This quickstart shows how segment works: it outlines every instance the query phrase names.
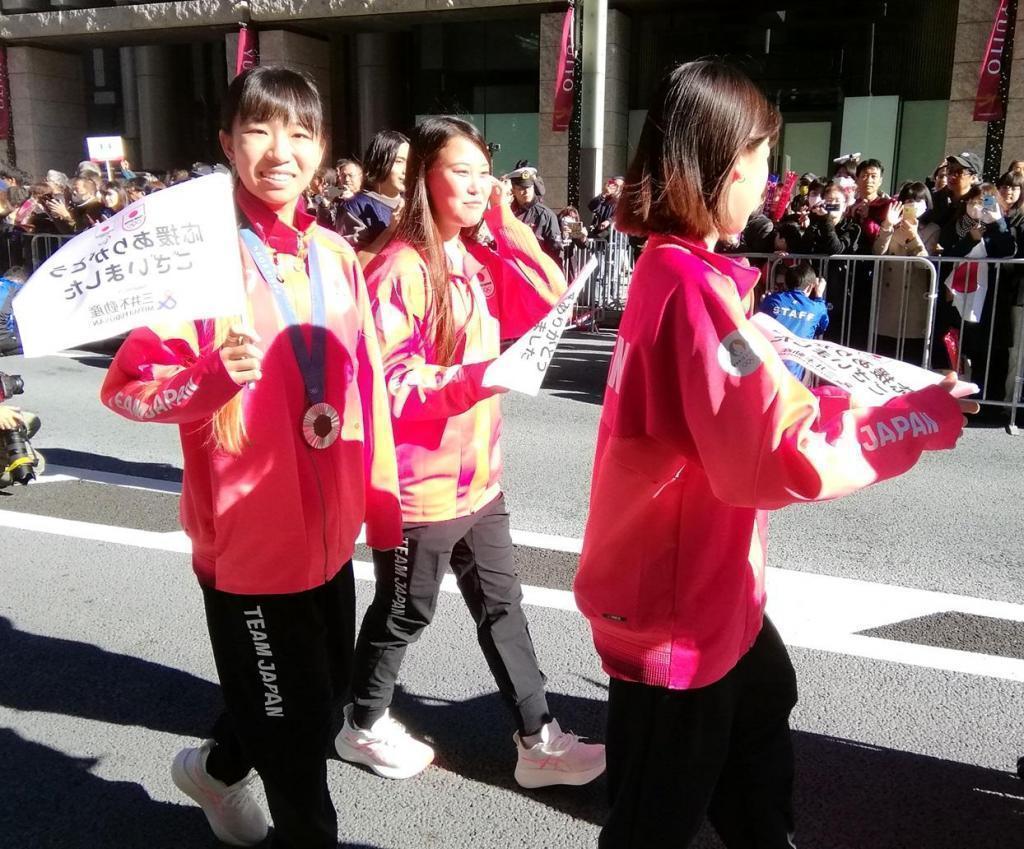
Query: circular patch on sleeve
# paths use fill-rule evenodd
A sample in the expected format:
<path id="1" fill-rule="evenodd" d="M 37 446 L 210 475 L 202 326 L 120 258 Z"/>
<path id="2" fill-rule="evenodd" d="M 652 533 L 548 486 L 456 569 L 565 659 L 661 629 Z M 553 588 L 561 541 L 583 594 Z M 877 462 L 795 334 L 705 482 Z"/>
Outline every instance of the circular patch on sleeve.
<path id="1" fill-rule="evenodd" d="M 752 374 L 762 363 L 760 356 L 746 335 L 740 330 L 736 330 L 725 337 L 721 342 L 718 348 L 717 357 L 719 364 L 725 373 L 741 378 Z"/>

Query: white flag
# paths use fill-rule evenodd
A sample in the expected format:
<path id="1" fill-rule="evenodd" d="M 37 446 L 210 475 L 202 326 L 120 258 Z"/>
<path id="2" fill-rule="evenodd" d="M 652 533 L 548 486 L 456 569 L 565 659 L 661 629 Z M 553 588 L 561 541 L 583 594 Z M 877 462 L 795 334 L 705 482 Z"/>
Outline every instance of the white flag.
<path id="1" fill-rule="evenodd" d="M 25 356 L 40 356 L 78 345 L 108 338 L 141 326 L 244 314 L 245 298 L 231 178 L 216 173 L 177 185 L 138 200 L 111 218 L 76 236 L 40 266 L 12 302 Z"/>
<path id="2" fill-rule="evenodd" d="M 597 266 L 597 258 L 591 258 L 584 266 L 566 291 L 547 315 L 496 359 L 486 370 L 482 383 L 486 387 L 498 386 L 533 396 L 537 395 L 555 352 L 558 343 L 571 318 L 573 308 L 583 288 Z"/>
<path id="3" fill-rule="evenodd" d="M 881 406 L 891 399 L 939 383 L 944 375 L 904 362 L 842 346 L 828 341 L 802 338 L 795 335 L 774 319 L 763 313 L 757 313 L 750 320 L 765 336 L 782 359 L 797 363 L 826 381 L 848 392 L 854 400 L 866 406 Z M 980 392 L 976 384 L 959 381 L 952 395 L 958 399 Z"/>

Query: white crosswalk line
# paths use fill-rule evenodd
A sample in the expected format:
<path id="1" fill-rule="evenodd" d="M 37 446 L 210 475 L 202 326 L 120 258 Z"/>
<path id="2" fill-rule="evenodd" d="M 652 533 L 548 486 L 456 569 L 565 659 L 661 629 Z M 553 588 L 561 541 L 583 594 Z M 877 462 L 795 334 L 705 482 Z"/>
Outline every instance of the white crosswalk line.
<path id="1" fill-rule="evenodd" d="M 769 568 L 767 581 L 769 594 L 768 611 L 787 644 L 792 646 L 907 665 L 1024 682 L 1024 660 L 1015 659 L 864 636 L 859 631 L 933 614 L 953 611 L 1024 623 L 1024 605 L 981 599 L 811 573 Z M 0 527 L 183 554 L 190 553 L 190 543 L 182 531 L 162 533 L 0 510 Z M 523 586 L 524 600 L 527 605 L 572 612 L 577 611 L 571 591 L 537 586 Z M 578 551 L 580 540 L 513 531 L 513 540 L 518 544 L 535 548 L 534 542 L 543 541 L 547 550 Z M 359 580 L 373 581 L 373 564 L 357 560 L 354 573 Z M 442 584 L 443 592 L 459 592 L 453 575 L 447 575 Z"/>

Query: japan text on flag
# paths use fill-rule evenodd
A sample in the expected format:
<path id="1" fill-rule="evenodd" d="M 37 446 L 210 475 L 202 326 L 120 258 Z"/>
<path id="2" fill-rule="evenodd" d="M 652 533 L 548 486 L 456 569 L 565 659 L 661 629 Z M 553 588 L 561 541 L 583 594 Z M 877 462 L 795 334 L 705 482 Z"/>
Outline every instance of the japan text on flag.
<path id="1" fill-rule="evenodd" d="M 12 302 L 26 356 L 40 356 L 118 335 L 136 327 L 244 314 L 245 298 L 231 183 L 228 175 L 214 174 L 173 186 L 135 202 L 116 215 L 72 239 L 37 269 Z"/>

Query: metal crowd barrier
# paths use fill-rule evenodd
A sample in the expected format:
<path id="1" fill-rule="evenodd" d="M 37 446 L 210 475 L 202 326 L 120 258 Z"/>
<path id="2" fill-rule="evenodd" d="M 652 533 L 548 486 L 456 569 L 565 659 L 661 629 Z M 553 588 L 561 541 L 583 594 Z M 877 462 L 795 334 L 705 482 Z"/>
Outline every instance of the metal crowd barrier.
<path id="1" fill-rule="evenodd" d="M 72 239 L 75 235 L 47 234 L 34 234 L 27 237 L 29 242 L 29 248 L 26 258 L 29 266 L 28 271 L 33 272 L 47 259 L 55 253 L 65 244 Z"/>
<path id="2" fill-rule="evenodd" d="M 824 337 L 854 348 L 900 359 L 932 369 L 956 369 L 963 378 L 977 383 L 982 391 L 977 400 L 986 407 L 1005 410 L 1008 415 L 1007 432 L 1016 433 L 1016 416 L 1024 386 L 1024 260 L 992 258 L 912 257 L 857 255 L 745 254 L 737 254 L 762 267 L 767 288 L 778 288 L 780 270 L 798 260 L 808 260 L 828 283 L 825 296 L 830 305 L 830 328 Z M 955 301 L 950 283 L 960 285 Z"/>
<path id="3" fill-rule="evenodd" d="M 582 292 L 575 308 L 574 326 L 596 332 L 603 323 L 609 323 L 614 313 L 620 312 L 624 308 L 635 259 L 633 246 L 627 235 L 612 228 L 608 232 L 607 238 L 587 239 L 585 243 L 571 241 L 563 250 L 563 269 L 567 279 L 571 281 L 592 256 L 597 258 L 599 265 Z"/>

